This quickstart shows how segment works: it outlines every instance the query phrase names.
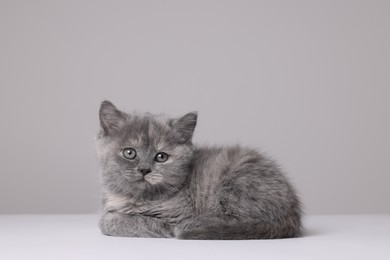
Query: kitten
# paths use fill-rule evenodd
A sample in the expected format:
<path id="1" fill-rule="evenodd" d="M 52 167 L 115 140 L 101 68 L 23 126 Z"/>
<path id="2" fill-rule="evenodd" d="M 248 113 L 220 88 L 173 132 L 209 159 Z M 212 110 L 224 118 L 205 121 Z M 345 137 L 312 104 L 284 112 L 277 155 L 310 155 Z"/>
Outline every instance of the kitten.
<path id="1" fill-rule="evenodd" d="M 270 159 L 254 150 L 237 146 L 227 147 L 204 147 L 193 145 L 191 140 L 197 121 L 197 113 L 188 113 L 182 117 L 173 119 L 149 114 L 129 114 L 119 111 L 110 101 L 103 101 L 99 112 L 101 129 L 97 138 L 98 156 L 100 160 L 103 191 L 103 214 L 99 224 L 103 234 L 113 236 L 140 237 L 175 237 L 181 239 L 260 239 L 294 237 L 299 235 L 301 230 L 301 208 L 299 200 L 293 188 L 276 164 Z"/>

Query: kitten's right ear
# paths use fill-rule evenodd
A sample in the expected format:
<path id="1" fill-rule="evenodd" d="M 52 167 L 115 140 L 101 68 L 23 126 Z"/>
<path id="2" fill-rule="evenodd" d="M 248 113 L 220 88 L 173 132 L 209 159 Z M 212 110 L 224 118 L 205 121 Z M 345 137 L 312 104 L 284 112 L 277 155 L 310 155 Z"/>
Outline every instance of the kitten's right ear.
<path id="1" fill-rule="evenodd" d="M 99 112 L 100 125 L 101 125 L 103 131 L 103 135 L 106 136 L 119 131 L 119 130 L 123 125 L 125 121 L 125 115 L 114 106 L 110 101 L 106 100 L 104 100 L 101 104 Z"/>
<path id="2" fill-rule="evenodd" d="M 178 119 L 174 119 L 171 123 L 176 132 L 178 133 L 182 140 L 180 141 L 186 142 L 190 142 L 192 138 L 197 122 L 197 112 L 191 112 Z"/>

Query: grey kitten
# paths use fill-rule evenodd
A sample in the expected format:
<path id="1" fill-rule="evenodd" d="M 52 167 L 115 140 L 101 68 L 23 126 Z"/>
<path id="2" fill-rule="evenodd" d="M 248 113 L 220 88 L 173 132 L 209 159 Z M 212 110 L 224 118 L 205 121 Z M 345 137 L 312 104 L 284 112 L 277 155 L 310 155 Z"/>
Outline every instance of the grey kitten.
<path id="1" fill-rule="evenodd" d="M 113 236 L 140 237 L 174 237 L 182 239 L 261 239 L 295 237 L 299 235 L 301 230 L 301 208 L 299 200 L 292 186 L 273 161 L 254 150 L 237 146 L 227 147 L 204 147 L 193 145 L 192 138 L 197 121 L 197 113 L 188 113 L 182 117 L 173 119 L 149 114 L 129 114 L 119 111 L 110 101 L 103 101 L 100 110 L 100 119 L 101 129 L 97 139 L 103 189 L 103 214 L 99 225 L 103 234 Z"/>

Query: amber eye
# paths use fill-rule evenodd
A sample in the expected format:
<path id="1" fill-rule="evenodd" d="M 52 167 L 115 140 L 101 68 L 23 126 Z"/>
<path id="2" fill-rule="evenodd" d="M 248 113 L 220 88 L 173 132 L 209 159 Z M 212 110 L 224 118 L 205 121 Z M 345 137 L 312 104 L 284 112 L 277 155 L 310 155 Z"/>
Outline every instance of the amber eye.
<path id="1" fill-rule="evenodd" d="M 131 160 L 136 158 L 136 151 L 134 149 L 130 148 L 125 148 L 127 149 L 124 149 L 122 153 L 123 155 L 126 159 L 130 159 Z"/>
<path id="2" fill-rule="evenodd" d="M 163 152 L 159 152 L 161 153 L 157 153 L 155 159 L 156 162 L 162 163 L 167 161 L 169 156 L 167 156 L 169 155 Z"/>

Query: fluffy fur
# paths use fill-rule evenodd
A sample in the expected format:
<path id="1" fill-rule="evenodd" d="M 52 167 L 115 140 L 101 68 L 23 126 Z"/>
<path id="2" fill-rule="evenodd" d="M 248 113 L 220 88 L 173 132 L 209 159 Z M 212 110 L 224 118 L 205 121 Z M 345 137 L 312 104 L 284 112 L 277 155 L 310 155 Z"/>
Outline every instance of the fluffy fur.
<path id="1" fill-rule="evenodd" d="M 179 118 L 172 119 L 167 117 L 148 114 L 129 114 L 119 111 L 110 101 L 103 101 L 99 112 L 101 127 L 97 140 L 98 154 L 100 160 L 103 191 L 103 214 L 99 224 L 103 234 L 113 236 L 146 237 L 174 237 L 182 239 L 262 239 L 294 237 L 299 235 L 301 230 L 301 208 L 299 200 L 293 188 L 275 162 L 254 150 L 238 146 L 226 147 L 204 147 L 193 145 L 192 137 L 197 121 L 197 113 L 191 113 Z M 127 148 L 136 150 L 136 158 L 126 159 L 122 151 Z M 156 162 L 156 155 L 159 151 L 169 155 L 167 162 Z M 139 169 L 149 169 L 149 173 L 142 173 Z"/>

